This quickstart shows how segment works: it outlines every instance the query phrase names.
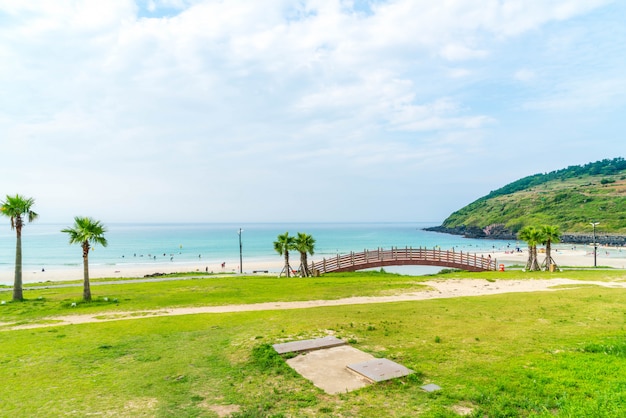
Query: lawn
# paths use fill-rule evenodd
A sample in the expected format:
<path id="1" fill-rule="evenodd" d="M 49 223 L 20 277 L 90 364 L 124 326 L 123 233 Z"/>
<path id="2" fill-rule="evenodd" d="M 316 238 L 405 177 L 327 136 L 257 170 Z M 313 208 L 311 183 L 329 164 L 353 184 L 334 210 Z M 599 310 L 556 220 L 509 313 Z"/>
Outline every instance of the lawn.
<path id="1" fill-rule="evenodd" d="M 556 292 L 515 294 L 368 305 L 135 319 L 113 322 L 0 332 L 0 416 L 82 416 L 209 417 L 230 413 L 235 417 L 290 416 L 397 416 L 452 417 L 464 412 L 476 417 L 555 416 L 620 417 L 626 415 L 626 291 L 589 286 Z M 333 299 L 348 296 L 386 294 L 423 289 L 422 278 L 377 273 L 330 275 L 316 279 L 236 278 L 211 278 L 155 283 L 130 283 L 92 287 L 97 302 L 71 307 L 71 302 L 80 300 L 80 287 L 27 290 L 27 302 L 0 305 L 0 321 L 39 321 L 47 315 L 182 306 L 214 305 L 282 300 Z M 327 395 L 291 370 L 268 346 L 276 342 L 329 335 L 340 336 L 361 350 L 394 360 L 416 371 L 414 375 L 340 395 Z M 500 273 L 454 273 L 436 276 L 442 278 L 475 277 L 494 279 L 565 277 L 544 274 Z M 626 273 L 618 271 L 567 272 L 567 277 L 589 280 L 625 280 Z M 443 389 L 429 394 L 419 387 L 432 381 Z"/>

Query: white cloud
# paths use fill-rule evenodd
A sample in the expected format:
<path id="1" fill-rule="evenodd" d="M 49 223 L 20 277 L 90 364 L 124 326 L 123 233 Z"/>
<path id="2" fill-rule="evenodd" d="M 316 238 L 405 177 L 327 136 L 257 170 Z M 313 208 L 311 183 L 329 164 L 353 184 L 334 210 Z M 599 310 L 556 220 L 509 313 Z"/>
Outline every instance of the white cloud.
<path id="1" fill-rule="evenodd" d="M 516 80 L 524 82 L 528 82 L 533 80 L 534 79 L 536 75 L 534 71 L 529 69 L 524 68 L 516 71 L 513 76 Z"/>
<path id="2" fill-rule="evenodd" d="M 530 101 L 525 104 L 525 108 L 530 109 L 553 111 L 587 111 L 600 108 L 604 108 L 616 106 L 624 106 L 626 103 L 626 80 L 619 78 L 609 78 L 611 79 L 593 80 L 587 80 L 583 83 L 577 84 L 562 83 L 556 86 L 552 92 L 537 100 Z"/>
<path id="3" fill-rule="evenodd" d="M 397 197 L 417 179 L 439 167 L 472 165 L 468 158 L 486 147 L 494 132 L 512 117 L 498 97 L 515 98 L 512 108 L 534 111 L 584 104 L 571 98 L 609 105 L 622 104 L 624 87 L 615 76 L 603 79 L 588 62 L 579 65 L 589 73 L 583 78 L 562 71 L 570 54 L 580 52 L 580 33 L 558 29 L 608 3 L 589 0 L 416 2 L 407 0 L 373 2 L 367 12 L 352 9 L 352 2 L 335 0 L 291 2 L 286 0 L 241 1 L 183 0 L 40 1 L 16 2 L 0 0 L 0 127 L 2 152 L 12 158 L 0 162 L 0 191 L 23 190 L 42 196 L 52 210 L 61 212 L 63 203 L 53 202 L 55 195 L 63 196 L 69 206 L 90 207 L 118 220 L 141 218 L 146 212 L 154 219 L 167 219 L 180 201 L 200 202 L 187 209 L 195 219 L 244 217 L 270 219 L 278 196 L 286 189 L 302 194 L 300 172 L 305 166 L 316 190 L 326 190 L 331 201 L 350 188 L 362 195 L 358 178 L 400 178 L 395 186 L 379 190 L 391 204 L 404 205 Z M 241 204 L 240 195 L 257 195 L 253 210 Z M 613 74 L 623 72 L 623 65 L 606 61 Z M 362 213 L 363 218 L 380 217 L 377 207 Z M 121 208 L 114 195 L 132 201 L 132 205 Z M 587 46 L 590 61 L 604 58 Z M 333 220 L 331 204 L 319 217 Z M 221 209 L 214 213 L 211 202 L 219 197 Z M 29 176 L 11 175 L 26 166 Z M 558 63 L 559 67 L 539 53 L 539 49 Z M 510 90 L 511 75 L 518 83 Z M 559 54 L 546 54 L 555 47 Z"/>
<path id="4" fill-rule="evenodd" d="M 448 60 L 453 61 L 459 61 L 471 59 L 476 58 L 481 58 L 487 56 L 487 52 L 485 51 L 473 49 L 463 45 L 451 44 L 443 47 L 441 51 L 441 56 Z"/>
<path id="5" fill-rule="evenodd" d="M 480 128 L 493 121 L 490 117 L 481 115 L 473 116 L 465 116 L 461 117 L 457 116 L 461 110 L 459 104 L 449 99 L 443 98 L 432 103 L 418 106 L 409 104 L 403 105 L 396 117 L 392 122 L 396 129 L 415 131 L 443 131 L 461 129 L 473 129 Z"/>

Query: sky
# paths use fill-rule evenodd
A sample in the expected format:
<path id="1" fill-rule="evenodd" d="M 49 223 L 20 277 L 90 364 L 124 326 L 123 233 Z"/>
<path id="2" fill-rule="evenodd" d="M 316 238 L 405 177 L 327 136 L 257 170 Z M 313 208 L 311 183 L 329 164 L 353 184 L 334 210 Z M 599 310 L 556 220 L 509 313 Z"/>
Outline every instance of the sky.
<path id="1" fill-rule="evenodd" d="M 617 0 L 254 0 L 0 0 L 0 198 L 17 194 L 33 198 L 40 222 L 71 222 L 77 214 L 107 222 L 442 222 L 448 215 L 484 195 L 522 177 L 604 159 L 626 156 L 626 2 Z"/>

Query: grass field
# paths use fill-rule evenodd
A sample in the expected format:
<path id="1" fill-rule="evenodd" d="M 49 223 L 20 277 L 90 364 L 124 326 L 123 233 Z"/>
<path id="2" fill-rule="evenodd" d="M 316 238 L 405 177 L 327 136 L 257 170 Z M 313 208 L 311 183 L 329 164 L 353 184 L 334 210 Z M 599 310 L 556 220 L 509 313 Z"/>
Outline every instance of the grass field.
<path id="1" fill-rule="evenodd" d="M 294 416 L 396 416 L 453 417 L 462 414 L 478 417 L 554 416 L 571 417 L 621 417 L 626 415 L 626 291 L 587 286 L 547 293 L 530 293 L 352 306 L 135 319 L 112 322 L 11 331 L 0 325 L 0 416 L 56 416 L 203 417 L 231 415 L 235 417 Z M 281 279 L 265 277 L 227 277 L 153 283 L 127 283 L 92 287 L 96 302 L 71 307 L 72 302 L 79 302 L 81 287 L 26 290 L 26 302 L 0 305 L 0 323 L 35 323 L 50 315 L 154 309 L 171 307 L 335 298 L 365 295 L 385 295 L 423 289 L 422 278 L 376 273 L 352 273 L 309 279 Z M 414 375 L 340 395 L 327 395 L 291 370 L 269 346 L 275 342 L 328 335 L 340 336 L 361 350 L 394 360 L 418 372 Z M 626 280 L 624 271 L 565 272 L 558 276 L 545 273 L 454 273 L 433 277 L 502 279 L 566 277 L 590 280 Z M 442 391 L 427 394 L 419 387 L 432 382 L 442 387 Z M 0 292 L 0 300 L 11 296 Z"/>

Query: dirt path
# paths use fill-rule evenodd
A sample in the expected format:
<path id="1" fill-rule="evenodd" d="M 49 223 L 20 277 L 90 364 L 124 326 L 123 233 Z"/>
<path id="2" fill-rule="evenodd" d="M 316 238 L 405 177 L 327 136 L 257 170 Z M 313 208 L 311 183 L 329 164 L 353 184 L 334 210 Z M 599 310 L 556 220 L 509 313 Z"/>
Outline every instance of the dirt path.
<path id="1" fill-rule="evenodd" d="M 317 300 L 286 302 L 271 302 L 251 304 L 171 308 L 156 310 L 102 313 L 78 315 L 57 316 L 45 318 L 46 323 L 36 323 L 12 326 L 8 323 L 0 323 L 0 329 L 5 331 L 77 324 L 93 323 L 154 317 L 215 313 L 213 314 L 225 313 L 276 310 L 303 309 L 307 308 L 363 304 L 426 300 L 431 299 L 476 296 L 521 292 L 553 291 L 564 289 L 556 286 L 564 286 L 569 289 L 583 285 L 593 285 L 614 288 L 626 288 L 626 281 L 622 282 L 583 281 L 567 279 L 533 280 L 505 280 L 492 282 L 486 280 L 466 279 L 433 281 L 423 282 L 433 289 L 389 296 L 353 297 L 334 300 Z"/>

